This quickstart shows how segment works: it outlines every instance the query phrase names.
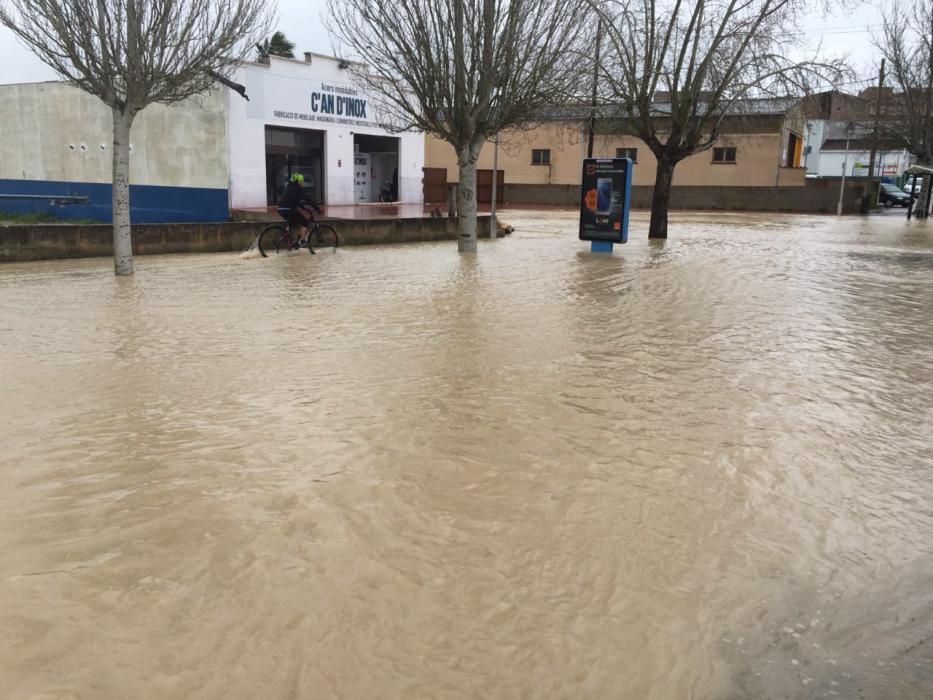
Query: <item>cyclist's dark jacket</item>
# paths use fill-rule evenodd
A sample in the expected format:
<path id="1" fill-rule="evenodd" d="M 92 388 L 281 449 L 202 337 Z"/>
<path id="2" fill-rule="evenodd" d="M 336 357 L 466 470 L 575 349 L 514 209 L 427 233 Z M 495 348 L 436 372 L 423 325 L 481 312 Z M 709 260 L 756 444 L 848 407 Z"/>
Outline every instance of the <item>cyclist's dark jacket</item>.
<path id="1" fill-rule="evenodd" d="M 321 212 L 319 206 L 307 199 L 303 186 L 299 183 L 289 182 L 278 204 L 278 210 L 281 216 L 292 225 L 299 225 L 306 226 L 311 218 L 311 209 Z"/>

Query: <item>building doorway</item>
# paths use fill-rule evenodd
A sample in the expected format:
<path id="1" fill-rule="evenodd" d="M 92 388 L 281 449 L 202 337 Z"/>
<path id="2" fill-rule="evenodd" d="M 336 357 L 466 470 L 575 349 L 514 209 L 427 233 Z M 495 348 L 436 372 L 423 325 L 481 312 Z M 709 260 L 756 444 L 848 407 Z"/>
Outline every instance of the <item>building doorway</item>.
<path id="1" fill-rule="evenodd" d="M 492 198 L 492 193 L 493 171 L 490 169 L 487 170 L 477 169 L 477 204 L 491 204 Z M 504 170 L 497 170 L 496 195 L 496 200 L 498 206 L 504 203 Z"/>
<path id="2" fill-rule="evenodd" d="M 425 167 L 423 169 L 423 198 L 425 204 L 447 204 L 447 168 L 429 168 Z"/>
<path id="3" fill-rule="evenodd" d="M 386 201 L 399 202 L 399 152 L 400 138 L 394 137 L 359 134 L 354 134 L 354 202 L 361 203 Z"/>
<path id="4" fill-rule="evenodd" d="M 801 167 L 801 160 L 803 140 L 801 137 L 791 132 L 789 135 L 785 162 L 787 168 L 797 168 Z"/>
<path id="5" fill-rule="evenodd" d="M 267 206 L 276 206 L 292 174 L 301 173 L 304 177 L 304 186 L 308 199 L 318 203 L 324 203 L 324 133 L 320 131 L 266 126 L 265 134 Z"/>

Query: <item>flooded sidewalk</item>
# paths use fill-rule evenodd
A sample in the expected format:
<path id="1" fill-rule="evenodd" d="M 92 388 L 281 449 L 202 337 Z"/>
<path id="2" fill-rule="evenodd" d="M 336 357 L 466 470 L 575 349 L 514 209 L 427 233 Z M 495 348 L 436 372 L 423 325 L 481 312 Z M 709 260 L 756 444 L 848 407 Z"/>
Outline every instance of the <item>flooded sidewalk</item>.
<path id="1" fill-rule="evenodd" d="M 242 260 L 235 254 L 140 257 L 134 278 L 115 278 L 108 258 L 0 266 L 0 475 L 0 694 L 5 698 L 462 698 L 930 698 L 933 682 L 933 225 L 886 216 L 862 218 L 674 213 L 669 242 L 647 241 L 647 212 L 633 214 L 630 244 L 596 257 L 577 239 L 573 212 L 502 212 L 515 233 L 463 257 L 452 242 L 338 249 L 336 253 Z"/>

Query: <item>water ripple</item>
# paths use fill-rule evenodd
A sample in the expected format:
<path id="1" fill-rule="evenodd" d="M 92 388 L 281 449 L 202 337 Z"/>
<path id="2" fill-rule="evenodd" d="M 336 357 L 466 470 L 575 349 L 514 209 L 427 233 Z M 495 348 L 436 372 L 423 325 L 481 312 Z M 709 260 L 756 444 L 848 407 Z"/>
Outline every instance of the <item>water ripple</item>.
<path id="1" fill-rule="evenodd" d="M 0 369 L 4 390 L 0 408 L 0 603 L 0 681 L 6 697 L 565 697 L 684 698 L 804 697 L 925 698 L 933 696 L 933 479 L 933 275 L 933 236 L 922 223 L 901 220 L 678 213 L 669 242 L 644 241 L 645 215 L 633 217 L 633 241 L 610 256 L 592 256 L 576 240 L 572 214 L 510 213 L 503 217 L 518 228 L 511 238 L 482 245 L 477 258 L 458 257 L 449 243 L 351 248 L 327 255 L 243 260 L 234 255 L 144 257 L 134 279 L 114 279 L 106 259 L 0 267 Z"/>

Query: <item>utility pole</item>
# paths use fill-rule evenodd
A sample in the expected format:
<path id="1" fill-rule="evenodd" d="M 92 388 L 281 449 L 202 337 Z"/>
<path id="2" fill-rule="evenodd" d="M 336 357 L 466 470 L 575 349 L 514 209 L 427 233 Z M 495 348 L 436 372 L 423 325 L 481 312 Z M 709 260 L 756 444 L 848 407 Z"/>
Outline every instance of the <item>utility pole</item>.
<path id="1" fill-rule="evenodd" d="M 882 57 L 880 66 L 877 92 L 876 97 L 869 165 L 869 178 L 868 187 L 863 196 L 861 210 L 861 214 L 868 214 L 870 209 L 873 204 L 877 203 L 878 196 L 874 188 L 875 178 L 875 171 L 880 115 L 882 107 L 882 99 L 886 59 Z"/>
<path id="2" fill-rule="evenodd" d="M 880 66 L 877 92 L 876 96 L 874 120 L 870 155 L 869 170 L 869 174 L 871 178 L 875 178 L 876 151 L 877 152 L 880 115 L 882 107 L 882 97 L 884 82 L 886 59 L 882 58 Z"/>
<path id="3" fill-rule="evenodd" d="M 602 28 L 602 19 L 598 21 L 596 41 L 594 69 L 593 80 L 592 101 L 589 130 L 587 157 L 592 158 L 593 152 L 596 116 L 596 106 L 598 85 L 601 40 Z"/>
<path id="4" fill-rule="evenodd" d="M 933 154 L 933 10 L 930 14 L 930 33 L 931 39 L 929 47 L 927 74 L 924 143 L 924 155 L 929 160 Z M 931 188 L 933 188 L 933 178 L 928 175 L 923 178 L 920 200 L 921 207 L 917 214 L 918 218 L 927 218 L 930 208 Z M 922 164 L 928 166 L 932 164 L 928 162 Z"/>
<path id="5" fill-rule="evenodd" d="M 497 131 L 494 140 L 493 165 L 492 171 L 491 198 L 490 232 L 489 239 L 496 239 L 498 232 L 497 215 L 496 211 L 498 194 L 497 192 L 498 176 L 498 152 L 501 132 Z M 494 97 L 496 109 L 499 109 L 501 94 L 501 88 L 497 88 L 494 92 Z"/>
<path id="6" fill-rule="evenodd" d="M 845 185 L 847 170 L 847 165 L 849 149 L 849 144 L 853 125 L 850 123 L 846 128 L 846 147 L 843 165 L 842 166 L 842 173 L 839 198 L 837 206 L 837 216 L 841 216 L 843 211 Z"/>
<path id="7" fill-rule="evenodd" d="M 499 133 L 495 135 L 494 146 L 492 180 L 491 203 L 490 232 L 490 239 L 496 239 L 497 235 L 497 220 L 496 216 L 498 171 L 497 167 L 499 140 Z"/>

